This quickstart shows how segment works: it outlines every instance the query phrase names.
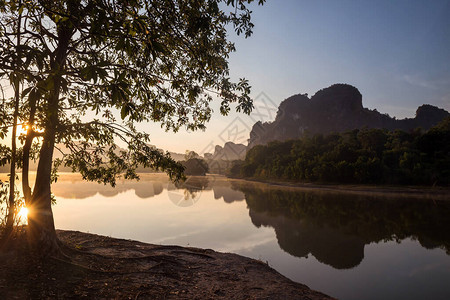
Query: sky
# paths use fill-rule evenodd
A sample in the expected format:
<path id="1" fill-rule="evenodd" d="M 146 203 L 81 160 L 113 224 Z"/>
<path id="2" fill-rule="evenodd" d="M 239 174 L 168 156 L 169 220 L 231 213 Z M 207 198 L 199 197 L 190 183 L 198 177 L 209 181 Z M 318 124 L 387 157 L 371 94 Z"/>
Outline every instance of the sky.
<path id="1" fill-rule="evenodd" d="M 152 143 L 160 148 L 180 153 L 191 150 L 201 153 L 214 151 L 214 145 L 222 145 L 227 141 L 246 144 L 252 125 L 257 121 L 273 121 L 279 103 L 294 94 L 307 93 L 311 96 L 321 89 L 336 83 L 346 83 L 357 87 L 363 96 L 363 106 L 399 118 L 414 117 L 417 107 L 423 104 L 430 104 L 450 111 L 450 1 L 382 0 L 373 1 L 359 0 L 318 0 L 312 1 L 290 0 L 268 0 L 264 6 L 253 6 L 254 35 L 247 39 L 230 34 L 230 39 L 235 42 L 237 51 L 230 56 L 231 77 L 235 79 L 245 77 L 252 86 L 252 96 L 255 100 L 255 109 L 251 116 L 233 113 L 226 117 L 220 115 L 217 102 L 212 105 L 215 111 L 206 131 L 190 132 L 183 130 L 175 134 L 163 132 L 157 124 L 148 124 L 144 127 L 152 135 Z"/>
<path id="2" fill-rule="evenodd" d="M 236 45 L 236 51 L 230 55 L 230 75 L 235 80 L 244 77 L 249 80 L 255 105 L 253 113 L 249 116 L 232 112 L 226 117 L 219 115 L 219 101 L 212 102 L 212 107 L 215 111 L 205 131 L 189 132 L 183 129 L 176 133 L 166 132 L 156 123 L 141 124 L 138 128 L 151 134 L 151 143 L 159 148 L 173 152 L 184 153 L 188 150 L 200 153 L 214 152 L 214 145 L 222 145 L 228 141 L 247 144 L 251 128 L 256 121 L 273 121 L 279 104 L 286 98 L 299 93 L 313 95 L 319 90 L 336 83 L 346 83 L 357 87 L 363 96 L 363 106 L 400 119 L 414 117 L 416 109 L 423 104 L 430 104 L 450 111 L 450 0 L 373 0 L 268 0 L 264 6 L 252 5 L 252 20 L 255 26 L 253 35 L 248 39 L 230 32 L 229 37 Z"/>

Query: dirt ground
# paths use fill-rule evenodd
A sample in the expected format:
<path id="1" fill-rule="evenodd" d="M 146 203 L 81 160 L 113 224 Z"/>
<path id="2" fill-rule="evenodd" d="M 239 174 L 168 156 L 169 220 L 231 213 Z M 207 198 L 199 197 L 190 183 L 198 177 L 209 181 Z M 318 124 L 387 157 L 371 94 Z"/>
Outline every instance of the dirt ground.
<path id="1" fill-rule="evenodd" d="M 332 299 L 327 296 L 286 278 L 262 262 L 233 254 L 216 252 L 212 250 L 172 246 L 153 245 L 129 240 L 117 239 L 96 235 L 72 231 L 57 231 L 66 258 L 50 258 L 42 262 L 28 257 L 25 241 L 17 241 L 10 249 L 0 253 L 0 299 L 168 299 Z"/>

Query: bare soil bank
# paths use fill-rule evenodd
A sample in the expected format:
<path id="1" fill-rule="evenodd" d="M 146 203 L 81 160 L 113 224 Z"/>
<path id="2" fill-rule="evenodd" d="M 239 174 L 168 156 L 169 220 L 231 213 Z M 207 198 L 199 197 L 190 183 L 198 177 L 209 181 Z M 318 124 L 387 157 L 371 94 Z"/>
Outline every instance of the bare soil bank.
<path id="1" fill-rule="evenodd" d="M 286 278 L 262 262 L 234 254 L 217 252 L 212 250 L 175 246 L 153 245 L 129 240 L 117 239 L 86 233 L 59 230 L 58 235 L 67 258 L 63 259 L 50 258 L 45 264 L 26 257 L 26 246 L 18 242 L 17 247 L 0 254 L 0 299 L 80 299 L 228 299 L 332 299 L 327 296 Z"/>

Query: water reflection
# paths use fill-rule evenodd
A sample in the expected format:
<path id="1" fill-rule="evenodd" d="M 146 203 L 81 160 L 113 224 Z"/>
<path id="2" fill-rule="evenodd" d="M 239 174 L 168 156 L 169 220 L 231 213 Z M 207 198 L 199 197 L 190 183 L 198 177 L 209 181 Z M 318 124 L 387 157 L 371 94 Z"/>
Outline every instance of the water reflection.
<path id="1" fill-rule="evenodd" d="M 310 254 L 320 261 L 337 269 L 352 268 L 360 264 L 364 257 L 364 246 L 373 242 L 399 241 L 409 237 L 418 240 L 422 246 L 429 249 L 438 247 L 444 249 L 450 255 L 450 218 L 450 204 L 446 202 L 423 201 L 402 199 L 383 199 L 366 196 L 347 194 L 336 194 L 273 188 L 265 186 L 236 182 L 232 186 L 243 192 L 249 209 L 250 218 L 255 226 L 269 226 L 275 229 L 279 246 L 289 254 L 299 257 L 306 257 Z"/>
<path id="2" fill-rule="evenodd" d="M 114 188 L 109 185 L 100 184 L 93 182 L 89 182 L 82 180 L 81 176 L 74 174 L 64 174 L 56 183 L 52 185 L 52 191 L 55 196 L 62 198 L 83 199 L 91 197 L 97 194 L 97 193 L 105 197 L 113 197 L 130 190 L 134 190 L 135 194 L 138 198 L 145 199 L 153 197 L 162 193 L 167 186 L 171 184 L 169 180 L 166 176 L 143 176 L 142 181 L 135 181 L 119 180 Z"/>
<path id="3" fill-rule="evenodd" d="M 198 199 L 202 191 L 207 190 L 213 190 L 215 200 L 222 199 L 227 203 L 232 203 L 236 201 L 243 201 L 245 197 L 244 193 L 231 188 L 230 182 L 226 178 L 210 176 L 189 176 L 185 182 L 172 183 L 165 174 L 143 174 L 140 181 L 133 181 L 119 180 L 115 188 L 110 186 L 82 180 L 81 176 L 74 174 L 63 174 L 57 182 L 52 185 L 52 192 L 56 197 L 72 199 L 83 199 L 91 197 L 97 194 L 97 193 L 105 197 L 113 197 L 130 190 L 134 190 L 136 196 L 142 199 L 150 198 L 160 194 L 166 189 L 169 193 L 169 197 L 174 197 L 173 201 L 178 200 L 179 196 L 185 201 Z"/>
<path id="4" fill-rule="evenodd" d="M 199 192 L 208 188 L 209 182 L 209 178 L 205 176 L 189 176 L 185 181 L 181 181 L 171 185 L 171 186 L 175 186 L 178 189 L 185 189 L 191 193 L 194 193 Z"/>
<path id="5" fill-rule="evenodd" d="M 227 179 L 222 177 L 190 177 L 186 182 L 174 184 L 163 174 L 148 174 L 142 176 L 141 181 L 118 181 L 116 188 L 95 183 L 82 181 L 79 176 L 66 175 L 52 187 L 54 195 L 58 198 L 84 199 L 99 194 L 105 197 L 113 197 L 131 190 L 139 199 L 149 199 L 162 194 L 166 189 L 169 200 L 177 206 L 186 207 L 195 205 L 205 190 L 217 200 L 221 199 L 228 204 L 246 201 L 249 216 L 252 224 L 258 228 L 262 226 L 274 228 L 278 245 L 289 254 L 296 257 L 314 256 L 317 260 L 336 269 L 349 269 L 359 265 L 364 260 L 364 249 L 367 244 L 390 241 L 399 241 L 409 238 L 417 239 L 421 246 L 427 249 L 442 248 L 450 255 L 450 217 L 450 202 L 441 201 L 397 199 L 375 197 L 368 195 L 359 195 L 339 193 L 314 192 L 297 189 L 275 187 L 267 185 Z"/>
<path id="6" fill-rule="evenodd" d="M 198 201 L 200 197 L 201 191 L 205 190 L 209 183 L 209 179 L 204 176 L 189 176 L 186 180 L 182 182 L 178 182 L 174 184 L 169 184 L 168 189 L 168 195 L 170 200 L 176 205 L 182 207 L 186 207 L 194 205 Z"/>
<path id="7" fill-rule="evenodd" d="M 450 202 L 439 202 L 377 197 L 336 194 L 260 184 L 211 176 L 201 177 L 192 177 L 184 184 L 172 184 L 164 174 L 142 174 L 141 181 L 118 181 L 116 188 L 82 181 L 78 174 L 62 174 L 53 188 L 58 204 L 54 207 L 55 225 L 61 229 L 76 230 L 158 244 L 170 244 L 214 249 L 220 251 L 236 253 L 265 261 L 288 278 L 342 299 L 424 299 L 433 294 L 433 299 L 449 299 L 450 255 Z"/>
<path id="8" fill-rule="evenodd" d="M 225 180 L 216 180 L 213 186 L 212 187 L 214 194 L 214 199 L 218 200 L 219 199 L 223 199 L 224 202 L 230 204 L 234 202 L 242 201 L 245 199 L 245 195 L 243 192 L 236 189 L 232 189 L 230 182 Z"/>

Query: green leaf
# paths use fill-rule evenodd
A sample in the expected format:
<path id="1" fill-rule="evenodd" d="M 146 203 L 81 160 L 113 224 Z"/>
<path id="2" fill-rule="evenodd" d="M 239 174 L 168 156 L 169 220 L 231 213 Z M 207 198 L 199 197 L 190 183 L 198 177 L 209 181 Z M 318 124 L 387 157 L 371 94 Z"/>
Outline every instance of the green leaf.
<path id="1" fill-rule="evenodd" d="M 121 117 L 123 121 L 129 113 L 129 107 L 127 105 L 123 105 L 125 106 L 122 106 L 121 111 Z"/>
<path id="2" fill-rule="evenodd" d="M 35 87 L 29 87 L 25 89 L 22 91 L 22 97 L 25 97 L 29 92 L 30 94 L 30 91 Z"/>

